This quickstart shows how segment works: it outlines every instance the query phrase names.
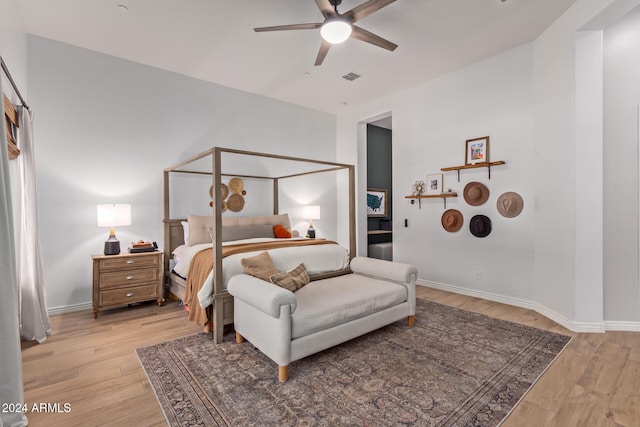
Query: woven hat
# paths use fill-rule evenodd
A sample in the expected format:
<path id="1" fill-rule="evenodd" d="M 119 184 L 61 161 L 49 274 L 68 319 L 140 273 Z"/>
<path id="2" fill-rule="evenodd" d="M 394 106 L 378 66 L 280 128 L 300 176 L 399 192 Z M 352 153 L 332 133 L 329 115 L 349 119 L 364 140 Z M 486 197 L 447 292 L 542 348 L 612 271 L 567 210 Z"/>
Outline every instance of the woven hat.
<path id="1" fill-rule="evenodd" d="M 471 218 L 469 225 L 470 231 L 475 237 L 485 237 L 490 234 L 492 229 L 491 224 L 491 220 L 487 216 L 483 215 L 476 215 Z"/>
<path id="2" fill-rule="evenodd" d="M 518 193 L 512 192 L 505 192 L 498 198 L 497 203 L 497 209 L 499 213 L 503 216 L 507 218 L 512 218 L 518 216 L 522 212 L 524 205 L 523 199 Z"/>
<path id="3" fill-rule="evenodd" d="M 464 198 L 467 203 L 472 206 L 479 206 L 483 204 L 488 200 L 489 196 L 489 191 L 487 187 L 483 184 L 478 182 L 469 182 L 465 187 L 463 193 Z"/>
<path id="4" fill-rule="evenodd" d="M 461 212 L 455 209 L 449 209 L 444 212 L 441 218 L 441 223 L 444 229 L 449 232 L 456 232 L 462 227 L 463 223 L 463 216 Z"/>

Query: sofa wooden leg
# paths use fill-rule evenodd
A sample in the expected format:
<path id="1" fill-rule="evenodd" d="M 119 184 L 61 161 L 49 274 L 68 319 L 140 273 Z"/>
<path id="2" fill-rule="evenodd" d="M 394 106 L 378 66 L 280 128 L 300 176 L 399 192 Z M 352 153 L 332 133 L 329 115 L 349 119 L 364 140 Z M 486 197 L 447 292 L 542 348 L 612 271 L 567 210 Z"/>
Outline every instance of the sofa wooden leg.
<path id="1" fill-rule="evenodd" d="M 288 379 L 288 366 L 279 366 L 278 369 L 278 378 L 280 382 L 286 382 Z"/>
<path id="2" fill-rule="evenodd" d="M 236 332 L 236 343 L 238 344 L 242 344 L 240 343 L 244 342 L 244 338 L 240 333 Z"/>
<path id="3" fill-rule="evenodd" d="M 411 327 L 415 325 L 415 316 L 413 315 L 411 315 L 407 317 L 407 325 Z"/>

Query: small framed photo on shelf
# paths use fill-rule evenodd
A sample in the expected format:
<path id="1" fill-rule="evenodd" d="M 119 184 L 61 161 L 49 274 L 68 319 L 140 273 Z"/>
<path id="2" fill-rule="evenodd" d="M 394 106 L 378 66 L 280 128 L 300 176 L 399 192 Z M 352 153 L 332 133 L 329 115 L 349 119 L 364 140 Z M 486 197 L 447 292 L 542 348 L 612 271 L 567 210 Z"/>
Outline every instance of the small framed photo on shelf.
<path id="1" fill-rule="evenodd" d="M 437 173 L 435 174 L 431 174 L 427 175 L 426 186 L 426 195 L 437 195 L 443 192 L 443 173 Z"/>
<path id="2" fill-rule="evenodd" d="M 489 148 L 490 136 L 485 137 L 471 139 L 466 141 L 466 146 L 465 165 L 473 165 L 479 163 L 489 163 Z"/>
<path id="3" fill-rule="evenodd" d="M 367 217 L 388 217 L 387 210 L 387 189 L 367 189 Z"/>

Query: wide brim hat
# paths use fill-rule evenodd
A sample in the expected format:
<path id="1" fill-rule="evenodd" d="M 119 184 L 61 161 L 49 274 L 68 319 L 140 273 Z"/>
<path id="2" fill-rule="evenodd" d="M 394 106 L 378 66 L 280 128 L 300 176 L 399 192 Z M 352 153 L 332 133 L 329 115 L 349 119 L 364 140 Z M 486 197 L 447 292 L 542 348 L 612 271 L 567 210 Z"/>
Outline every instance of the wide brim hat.
<path id="1" fill-rule="evenodd" d="M 483 204 L 488 200 L 489 196 L 489 189 L 483 184 L 479 182 L 469 182 L 465 187 L 463 193 L 464 198 L 467 203 L 472 206 L 479 206 Z"/>
<path id="2" fill-rule="evenodd" d="M 461 212 L 455 209 L 449 209 L 444 212 L 441 218 L 441 223 L 444 229 L 449 232 L 454 232 L 459 231 L 463 224 L 463 216 Z"/>
<path id="3" fill-rule="evenodd" d="M 512 192 L 505 192 L 498 198 L 497 203 L 497 209 L 499 213 L 503 216 L 507 218 L 512 218 L 518 216 L 522 212 L 524 205 L 523 199 L 518 193 Z"/>
<path id="4" fill-rule="evenodd" d="M 470 232 L 476 237 L 486 237 L 491 233 L 492 227 L 490 218 L 484 215 L 475 215 L 470 219 L 469 226 Z"/>

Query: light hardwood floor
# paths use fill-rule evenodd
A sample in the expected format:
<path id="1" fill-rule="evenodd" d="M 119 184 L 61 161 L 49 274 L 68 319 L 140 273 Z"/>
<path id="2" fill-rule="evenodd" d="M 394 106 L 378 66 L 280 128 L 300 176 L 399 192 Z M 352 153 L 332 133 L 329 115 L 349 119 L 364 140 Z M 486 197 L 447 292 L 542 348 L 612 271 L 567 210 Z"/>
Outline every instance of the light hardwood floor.
<path id="1" fill-rule="evenodd" d="M 162 308 L 152 304 L 102 311 L 95 321 L 91 310 L 51 317 L 53 333 L 42 346 L 24 343 L 22 352 L 25 390 L 25 400 L 30 408 L 35 403 L 57 403 L 70 405 L 70 412 L 28 413 L 30 426 L 165 426 L 165 419 L 134 351 L 138 348 L 200 331 L 195 325 L 187 321 L 186 313 L 173 301 Z M 503 423 L 503 427 L 579 426 L 589 427 L 640 426 L 640 333 L 610 332 L 603 334 L 574 334 L 535 312 L 484 300 L 418 286 L 418 297 L 502 319 L 574 336 L 568 346 Z"/>

